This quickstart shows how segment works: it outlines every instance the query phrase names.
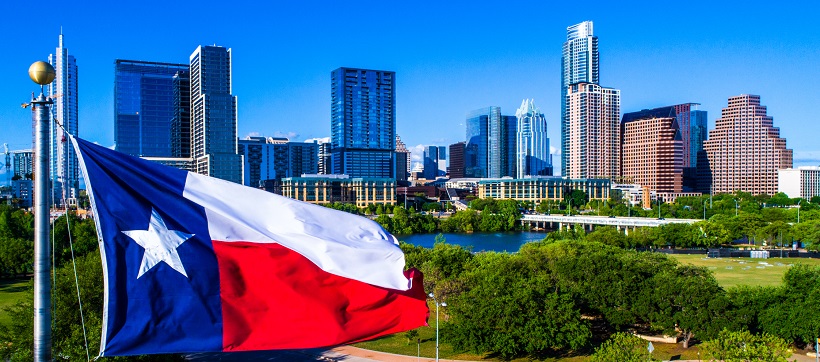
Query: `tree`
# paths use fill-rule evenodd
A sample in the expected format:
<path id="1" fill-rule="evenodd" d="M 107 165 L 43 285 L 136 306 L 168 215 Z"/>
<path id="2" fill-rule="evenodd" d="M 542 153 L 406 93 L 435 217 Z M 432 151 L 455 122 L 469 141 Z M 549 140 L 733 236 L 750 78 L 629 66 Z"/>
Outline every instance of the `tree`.
<path id="1" fill-rule="evenodd" d="M 53 355 L 70 360 L 85 360 L 86 355 L 82 321 L 79 312 L 73 265 L 66 265 L 55 269 L 56 278 L 53 284 L 53 322 L 52 326 L 53 346 Z M 88 336 L 88 347 L 92 354 L 99 350 L 104 295 L 103 294 L 102 266 L 99 253 L 91 253 L 76 259 L 77 274 L 79 278 L 79 287 L 83 303 L 85 326 Z M 0 326 L 0 355 L 4 360 L 15 361 L 32 361 L 33 329 L 32 307 L 33 295 L 33 285 L 29 284 L 26 298 L 6 310 L 10 318 L 9 324 Z M 185 361 L 182 355 L 150 355 L 146 356 L 121 357 L 113 358 L 114 361 Z"/>
<path id="2" fill-rule="evenodd" d="M 553 349 L 577 349 L 586 345 L 591 337 L 591 332 L 587 321 L 582 318 L 570 295 L 555 292 L 555 287 L 546 274 L 530 268 L 518 254 L 491 253 L 477 254 L 471 262 L 471 267 L 465 274 L 467 289 L 464 293 L 450 298 L 448 310 L 451 319 L 445 330 L 445 338 L 453 343 L 455 348 L 480 353 L 497 353 L 505 359 L 526 355 L 533 355 Z"/>
<path id="3" fill-rule="evenodd" d="M 627 333 L 619 332 L 612 335 L 609 339 L 596 349 L 594 354 L 590 358 L 590 362 L 634 362 L 659 361 L 652 357 L 647 348 L 648 343 L 637 336 Z"/>
<path id="4" fill-rule="evenodd" d="M 697 333 L 700 339 L 715 337 L 719 331 L 733 323 L 725 313 L 730 304 L 722 287 L 720 287 L 708 269 L 691 265 L 678 265 L 675 269 L 663 271 L 653 277 L 652 299 L 655 303 L 650 314 L 653 324 L 663 328 L 669 334 L 675 333 L 678 328 L 683 336 L 683 347 L 687 349 L 692 338 Z"/>
<path id="5" fill-rule="evenodd" d="M 748 331 L 736 331 L 722 330 L 717 337 L 704 343 L 702 349 L 707 357 L 717 360 L 728 362 L 756 361 L 767 362 L 786 362 L 791 353 L 785 340 L 769 334 L 764 333 L 760 335 L 753 334 Z"/>
<path id="6" fill-rule="evenodd" d="M 571 207 L 580 208 L 588 203 L 589 199 L 587 194 L 581 190 L 575 189 L 570 192 L 564 194 L 564 202 L 571 203 Z"/>

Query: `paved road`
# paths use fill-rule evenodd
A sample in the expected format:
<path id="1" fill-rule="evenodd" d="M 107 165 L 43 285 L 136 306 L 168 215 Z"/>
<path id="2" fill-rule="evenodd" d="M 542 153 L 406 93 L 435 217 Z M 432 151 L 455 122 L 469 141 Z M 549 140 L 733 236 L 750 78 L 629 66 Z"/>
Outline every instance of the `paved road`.
<path id="1" fill-rule="evenodd" d="M 277 351 L 240 352 L 226 353 L 202 353 L 187 355 L 188 360 L 194 362 L 233 362 L 246 361 L 251 362 L 274 361 L 283 361 L 306 362 L 311 361 L 344 362 L 372 362 L 376 361 L 387 362 L 432 362 L 435 358 L 418 358 L 414 356 L 406 356 L 367 350 L 350 346 L 341 346 L 331 349 L 312 349 Z M 439 360 L 446 362 L 466 362 L 441 359 Z"/>

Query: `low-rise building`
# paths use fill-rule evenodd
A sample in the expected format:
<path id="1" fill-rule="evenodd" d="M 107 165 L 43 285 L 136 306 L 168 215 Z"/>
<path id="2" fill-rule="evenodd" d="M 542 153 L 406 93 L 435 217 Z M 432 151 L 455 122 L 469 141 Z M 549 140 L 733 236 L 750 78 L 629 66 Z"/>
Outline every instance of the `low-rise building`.
<path id="1" fill-rule="evenodd" d="M 802 198 L 808 200 L 815 196 L 820 196 L 820 166 L 803 166 L 803 167 L 784 169 L 778 170 L 778 191 L 786 194 L 791 198 Z"/>
<path id="2" fill-rule="evenodd" d="M 336 202 L 347 203 L 352 203 L 359 207 L 366 207 L 371 204 L 393 205 L 396 201 L 396 179 L 388 178 L 351 177 L 347 175 L 330 175 L 304 174 L 300 177 L 289 177 L 281 179 L 281 192 L 283 196 L 310 203 L 321 204 Z"/>
<path id="3" fill-rule="evenodd" d="M 585 192 L 591 200 L 605 200 L 609 198 L 610 180 L 606 179 L 571 179 L 559 177 L 527 177 L 518 179 L 509 178 L 493 179 L 484 179 L 478 182 L 477 195 L 480 198 L 513 199 L 519 201 L 530 201 L 537 204 L 544 200 L 554 200 L 559 201 L 564 199 L 564 195 L 574 190 L 580 190 Z"/>

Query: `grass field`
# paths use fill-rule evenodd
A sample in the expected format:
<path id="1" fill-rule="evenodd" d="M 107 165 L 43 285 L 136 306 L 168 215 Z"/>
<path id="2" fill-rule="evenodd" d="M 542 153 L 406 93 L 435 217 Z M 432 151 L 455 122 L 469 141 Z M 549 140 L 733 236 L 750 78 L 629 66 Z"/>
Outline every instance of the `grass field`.
<path id="1" fill-rule="evenodd" d="M 788 268 L 792 265 L 800 263 L 815 266 L 820 265 L 820 260 L 804 258 L 776 258 L 763 259 L 741 258 L 707 258 L 703 255 L 692 255 L 672 254 L 671 256 L 682 262 L 705 267 L 712 271 L 720 285 L 726 288 L 739 285 L 760 286 L 775 286 L 780 285 L 783 276 Z"/>
<path id="2" fill-rule="evenodd" d="M 0 279 L 0 324 L 5 324 L 9 321 L 9 317 L 4 310 L 6 307 L 14 304 L 19 300 L 24 297 L 26 287 L 29 282 L 29 277 L 24 279 Z"/>

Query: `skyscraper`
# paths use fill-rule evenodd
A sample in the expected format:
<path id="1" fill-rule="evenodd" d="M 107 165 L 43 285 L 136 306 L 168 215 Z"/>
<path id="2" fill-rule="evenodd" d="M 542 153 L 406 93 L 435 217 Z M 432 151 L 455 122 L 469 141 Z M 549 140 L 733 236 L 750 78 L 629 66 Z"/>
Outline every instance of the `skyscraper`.
<path id="1" fill-rule="evenodd" d="M 449 154 L 450 158 L 449 163 L 449 168 L 448 172 L 451 179 L 461 178 L 465 178 L 465 150 L 466 142 L 462 141 L 449 146 Z"/>
<path id="2" fill-rule="evenodd" d="M 466 123 L 465 169 L 464 169 L 465 177 L 483 178 L 490 177 L 491 172 L 490 167 L 492 157 L 490 151 L 490 128 L 497 128 L 500 123 L 500 107 L 488 107 L 473 111 L 467 114 Z M 500 159 L 495 159 L 495 164 L 500 165 Z"/>
<path id="3" fill-rule="evenodd" d="M 172 156 L 178 158 L 190 158 L 191 154 L 190 101 L 190 73 L 186 65 L 186 69 L 178 71 L 173 77 L 173 111 L 174 113 L 171 128 L 171 141 Z"/>
<path id="4" fill-rule="evenodd" d="M 616 89 L 606 88 L 590 83 L 576 83 L 567 88 L 567 118 L 562 124 L 564 128 L 562 133 L 563 163 L 562 176 L 573 178 L 610 178 L 620 175 L 620 129 L 619 125 L 620 109 L 620 91 Z"/>
<path id="5" fill-rule="evenodd" d="M 447 146 L 427 146 L 424 150 L 424 160 L 423 158 L 424 169 L 423 173 L 425 179 L 434 180 L 439 176 L 443 176 L 446 174 L 447 162 Z"/>
<path id="6" fill-rule="evenodd" d="M 667 107 L 668 113 L 645 111 L 624 114 L 621 124 L 622 144 L 621 175 L 642 186 L 648 187 L 651 191 L 678 193 L 682 191 L 682 161 L 683 157 L 681 133 L 673 107 Z"/>
<path id="7" fill-rule="evenodd" d="M 707 155 L 711 174 L 711 193 L 731 193 L 738 190 L 755 194 L 764 194 L 773 195 L 778 192 L 778 170 L 792 168 L 793 162 L 792 150 L 786 147 L 786 139 L 780 137 L 779 128 L 773 126 L 773 118 L 767 115 L 766 107 L 760 105 L 760 95 L 743 95 L 728 98 L 728 108 L 723 108 L 721 118 L 716 120 L 715 128 L 709 132 L 709 139 L 704 142 L 704 149 Z"/>
<path id="8" fill-rule="evenodd" d="M 317 174 L 319 164 L 318 160 L 319 146 L 318 142 L 291 142 L 286 138 L 249 137 L 238 141 L 239 152 L 243 155 L 244 164 L 243 169 L 244 175 L 243 179 L 246 186 L 257 187 L 263 186 L 264 181 L 271 180 L 281 181 L 284 177 L 299 177 L 304 174 Z"/>
<path id="9" fill-rule="evenodd" d="M 543 113 L 535 106 L 533 100 L 529 99 L 523 100 L 520 108 L 516 111 L 517 123 L 517 153 L 516 157 L 517 163 L 517 167 L 516 178 L 522 178 L 527 175 L 552 176 L 552 167 L 549 150 L 549 139 L 547 133 L 547 123 Z"/>
<path id="10" fill-rule="evenodd" d="M 562 117 L 561 122 L 562 146 L 562 175 L 573 178 L 608 177 L 618 176 L 619 171 L 620 129 L 618 124 L 620 116 L 620 90 L 599 86 L 599 65 L 598 38 L 593 35 L 593 23 L 589 20 L 567 28 L 567 41 L 563 44 L 562 67 Z"/>
<path id="11" fill-rule="evenodd" d="M 593 35 L 593 24 L 590 20 L 567 27 L 567 41 L 563 44 L 561 78 L 561 125 L 562 143 L 561 147 L 562 159 L 561 171 L 563 176 L 567 175 L 568 158 L 570 157 L 568 139 L 569 132 L 568 107 L 567 91 L 570 85 L 581 82 L 599 84 L 599 65 L 598 38 Z"/>
<path id="12" fill-rule="evenodd" d="M 62 32 L 59 36 L 59 43 L 54 54 L 49 55 L 48 61 L 55 68 L 56 74 L 55 80 L 48 87 L 48 96 L 55 99 L 54 112 L 55 118 L 51 125 L 51 137 L 50 174 L 53 181 L 52 190 L 55 204 L 62 205 L 62 200 L 77 198 L 79 191 L 79 183 L 78 162 L 76 154 L 68 139 L 67 135 L 78 136 L 78 69 L 75 57 L 69 54 L 65 46 Z"/>
<path id="13" fill-rule="evenodd" d="M 133 156 L 166 157 L 175 156 L 172 148 L 173 140 L 172 124 L 177 110 L 174 106 L 175 96 L 175 74 L 188 71 L 188 64 L 178 64 L 116 59 L 115 64 L 115 85 L 114 89 L 115 107 L 115 126 L 114 133 L 116 150 Z"/>
<path id="14" fill-rule="evenodd" d="M 466 121 L 466 139 L 464 169 L 465 177 L 494 178 L 516 175 L 516 127 L 517 121 L 516 117 L 501 115 L 500 107 L 493 106 L 476 110 L 468 113 Z"/>
<path id="15" fill-rule="evenodd" d="M 195 161 L 195 169 L 198 173 L 242 184 L 242 158 L 237 152 L 237 99 L 232 94 L 232 71 L 231 50 L 218 46 L 200 46 L 190 55 L 191 149 L 191 156 Z"/>
<path id="16" fill-rule="evenodd" d="M 703 151 L 703 142 L 707 137 L 707 111 L 698 110 L 699 103 L 684 103 L 676 105 L 643 110 L 624 114 L 621 124 L 621 132 L 625 131 L 624 124 L 633 120 L 655 118 L 665 118 L 670 117 L 676 120 L 678 131 L 680 135 L 682 148 L 682 155 L 676 166 L 682 173 L 682 192 L 691 192 L 698 189 L 697 167 L 698 163 L 698 153 Z M 621 160 L 626 162 L 627 155 L 622 155 Z M 625 174 L 622 170 L 622 176 L 630 176 Z M 623 170 L 626 165 L 621 165 Z M 626 138 L 622 134 L 622 139 Z M 624 146 L 622 142 L 622 151 Z"/>
<path id="17" fill-rule="evenodd" d="M 355 177 L 372 177 L 395 178 L 395 72 L 341 67 L 331 72 L 331 136 L 334 174 L 345 174 Z"/>

